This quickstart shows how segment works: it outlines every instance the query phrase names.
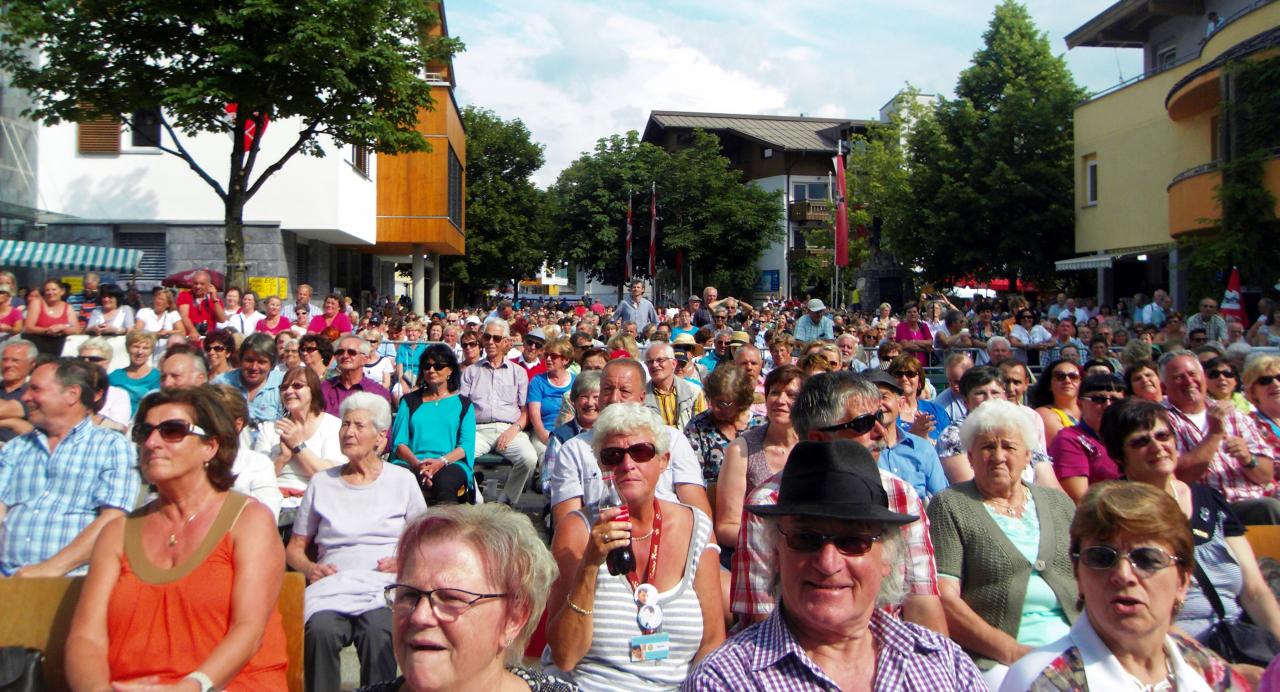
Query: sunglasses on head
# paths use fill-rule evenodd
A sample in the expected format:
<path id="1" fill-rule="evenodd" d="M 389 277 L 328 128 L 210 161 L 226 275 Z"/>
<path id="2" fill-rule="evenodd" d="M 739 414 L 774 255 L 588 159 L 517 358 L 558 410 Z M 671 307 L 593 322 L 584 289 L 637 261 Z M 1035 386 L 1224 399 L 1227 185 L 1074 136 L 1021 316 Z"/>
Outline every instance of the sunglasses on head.
<path id="1" fill-rule="evenodd" d="M 188 435 L 207 437 L 208 435 L 203 429 L 187 421 L 179 419 L 169 419 L 156 424 L 145 423 L 137 423 L 132 430 L 132 436 L 135 443 L 141 444 L 148 439 L 153 431 L 159 431 L 162 440 L 171 443 L 181 442 Z"/>
<path id="2" fill-rule="evenodd" d="M 1214 380 L 1222 378 L 1235 378 L 1235 374 L 1232 370 L 1226 369 L 1216 369 L 1205 372 L 1208 379 Z"/>
<path id="3" fill-rule="evenodd" d="M 796 531 L 788 533 L 779 526 L 778 531 L 784 536 L 786 544 L 793 550 L 806 553 L 812 553 L 820 551 L 826 544 L 831 543 L 842 554 L 848 556 L 858 556 L 866 554 L 876 542 L 880 541 L 882 537 L 878 535 L 827 535 L 806 531 Z"/>
<path id="4" fill-rule="evenodd" d="M 1173 432 L 1167 429 L 1163 429 L 1152 433 L 1135 436 L 1125 441 L 1125 445 L 1132 450 L 1140 450 L 1145 448 L 1151 444 L 1153 440 L 1160 443 L 1168 443 L 1173 437 Z"/>
<path id="5" fill-rule="evenodd" d="M 1102 545 L 1089 547 L 1073 554 L 1073 557 L 1089 568 L 1097 570 L 1109 570 L 1116 566 L 1122 558 L 1128 560 L 1135 572 L 1144 577 L 1148 577 L 1176 563 L 1181 562 L 1181 558 L 1171 555 L 1163 549 L 1152 547 L 1139 547 L 1126 552 L 1121 552 L 1114 547 Z"/>
<path id="6" fill-rule="evenodd" d="M 600 462 L 605 466 L 615 466 L 621 463 L 626 455 L 630 455 L 633 460 L 638 463 L 648 462 L 656 456 L 657 452 L 655 445 L 648 443 L 637 443 L 626 447 L 610 447 L 602 449 L 600 453 Z"/>
<path id="7" fill-rule="evenodd" d="M 829 426 L 817 428 L 821 432 L 837 432 L 845 430 L 849 430 L 858 435 L 866 434 L 872 430 L 876 423 L 887 424 L 885 420 L 886 413 L 882 411 L 877 411 L 873 413 L 862 414 L 846 422 Z"/>

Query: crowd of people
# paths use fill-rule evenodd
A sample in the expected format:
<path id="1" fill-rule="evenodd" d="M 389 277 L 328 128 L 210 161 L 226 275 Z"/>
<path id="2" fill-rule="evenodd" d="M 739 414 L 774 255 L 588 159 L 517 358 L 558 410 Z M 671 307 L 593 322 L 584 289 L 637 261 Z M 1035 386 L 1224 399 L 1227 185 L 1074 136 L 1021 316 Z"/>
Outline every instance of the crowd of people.
<path id="1" fill-rule="evenodd" d="M 170 684 L 176 689 L 283 689 L 288 656 L 275 602 L 286 570 L 303 574 L 306 689 L 339 690 L 341 649 L 355 645 L 363 690 L 846 689 L 1268 689 L 1280 680 L 1280 605 L 1244 535 L 1249 525 L 1280 524 L 1280 360 L 1274 303 L 1265 297 L 1253 324 L 1223 317 L 1210 297 L 1184 320 L 1163 290 L 1106 307 L 1058 294 L 1033 303 L 1020 296 L 958 303 L 927 293 L 916 303 L 830 311 L 820 299 L 755 306 L 709 288 L 680 306 L 656 307 L 637 280 L 619 305 L 541 301 L 419 315 L 386 298 L 364 307 L 336 293 L 315 304 L 305 284 L 288 300 L 215 285 L 209 272 L 196 272 L 189 290 L 156 289 L 146 308 L 130 293 L 87 276 L 77 296 L 52 280 L 16 305 L 14 276 L 0 276 L 0 559 L 3 577 L 86 576 L 67 643 L 67 676 L 75 690 Z M 502 486 L 480 484 L 476 461 L 485 456 L 510 466 Z M 70 358 L 65 339 L 84 332 Z"/>

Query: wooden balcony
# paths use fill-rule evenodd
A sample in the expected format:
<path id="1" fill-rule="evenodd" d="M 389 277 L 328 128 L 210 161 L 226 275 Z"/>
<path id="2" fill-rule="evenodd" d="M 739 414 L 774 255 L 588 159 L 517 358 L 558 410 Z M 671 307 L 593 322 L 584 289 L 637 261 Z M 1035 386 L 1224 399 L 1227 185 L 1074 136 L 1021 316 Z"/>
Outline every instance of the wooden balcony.
<path id="1" fill-rule="evenodd" d="M 819 225 L 832 223 L 832 203 L 827 200 L 807 200 L 790 202 L 789 218 L 794 223 Z"/>

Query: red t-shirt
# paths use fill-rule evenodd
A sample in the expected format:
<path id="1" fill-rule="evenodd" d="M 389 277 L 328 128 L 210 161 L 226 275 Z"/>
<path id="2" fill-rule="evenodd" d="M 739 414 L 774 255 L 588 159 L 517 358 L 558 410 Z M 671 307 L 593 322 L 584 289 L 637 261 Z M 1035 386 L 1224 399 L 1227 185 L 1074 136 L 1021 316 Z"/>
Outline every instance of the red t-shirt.
<path id="1" fill-rule="evenodd" d="M 177 303 L 180 312 L 183 305 L 189 306 L 188 317 L 193 325 L 204 323 L 209 325 L 209 330 L 216 328 L 217 320 L 213 305 L 221 305 L 221 301 L 215 296 L 211 298 L 207 297 L 197 302 L 189 290 L 180 292 Z"/>
<path id="2" fill-rule="evenodd" d="M 23 312 L 20 308 L 12 307 L 9 313 L 3 317 L 0 317 L 0 324 L 10 327 L 13 327 L 23 321 L 24 317 Z"/>

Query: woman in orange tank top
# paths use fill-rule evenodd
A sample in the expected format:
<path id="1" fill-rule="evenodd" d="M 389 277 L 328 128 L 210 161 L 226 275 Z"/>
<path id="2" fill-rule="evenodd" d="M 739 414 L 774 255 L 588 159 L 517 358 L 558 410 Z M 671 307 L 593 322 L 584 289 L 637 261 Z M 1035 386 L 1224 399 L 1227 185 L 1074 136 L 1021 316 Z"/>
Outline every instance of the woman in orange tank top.
<path id="1" fill-rule="evenodd" d="M 106 690 L 119 683 L 140 683 L 181 690 L 286 690 L 286 641 L 276 605 L 284 570 L 284 554 L 270 511 L 257 502 L 229 490 L 233 480 L 230 470 L 238 447 L 234 426 L 214 395 L 202 387 L 150 394 L 140 405 L 133 432 L 144 477 L 158 489 L 158 499 L 105 527 L 98 539 L 67 643 L 67 679 L 74 690 Z"/>

